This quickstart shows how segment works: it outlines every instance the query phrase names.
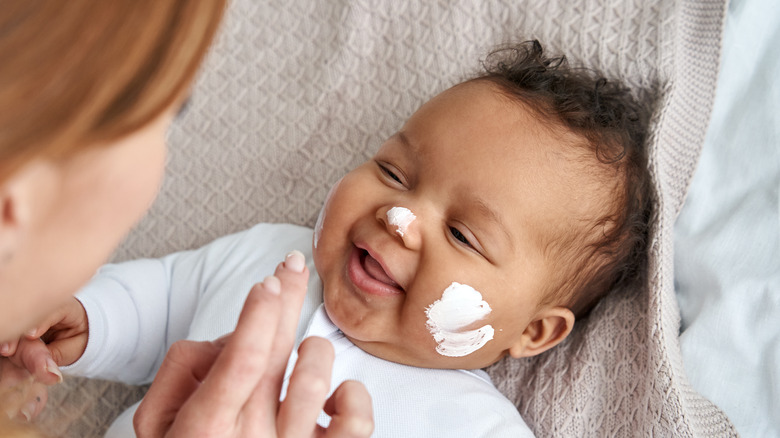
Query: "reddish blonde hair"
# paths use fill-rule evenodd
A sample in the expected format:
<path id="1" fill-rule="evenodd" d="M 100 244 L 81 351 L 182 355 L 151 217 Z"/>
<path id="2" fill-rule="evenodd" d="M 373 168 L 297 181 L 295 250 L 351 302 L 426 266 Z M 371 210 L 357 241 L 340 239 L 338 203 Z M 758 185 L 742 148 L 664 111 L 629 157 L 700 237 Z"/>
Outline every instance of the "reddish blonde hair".
<path id="1" fill-rule="evenodd" d="M 89 147 L 112 141 L 141 128 L 183 97 L 216 32 L 226 6 L 226 0 L 4 0 L 0 16 L 0 149 L 0 183 L 34 159 L 67 157 Z"/>

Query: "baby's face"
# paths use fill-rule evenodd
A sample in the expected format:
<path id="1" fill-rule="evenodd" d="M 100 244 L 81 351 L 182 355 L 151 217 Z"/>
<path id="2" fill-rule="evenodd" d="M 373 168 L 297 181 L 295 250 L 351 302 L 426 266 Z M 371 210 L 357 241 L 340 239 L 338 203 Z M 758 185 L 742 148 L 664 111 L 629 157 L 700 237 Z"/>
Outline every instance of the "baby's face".
<path id="1" fill-rule="evenodd" d="M 551 306 L 541 306 L 543 288 L 555 268 L 544 257 L 543 250 L 549 225 L 578 207 L 571 200 L 578 188 L 567 175 L 576 171 L 563 156 L 567 141 L 575 141 L 565 132 L 554 132 L 523 107 L 509 101 L 487 82 L 471 82 L 449 89 L 422 106 L 397 133 L 387 140 L 372 159 L 345 176 L 331 191 L 315 231 L 314 261 L 324 284 L 324 300 L 328 315 L 350 340 L 368 353 L 395 362 L 422 367 L 449 368 L 477 368 L 487 366 L 508 353 L 518 357 L 536 353 L 525 350 L 534 335 L 534 321 Z"/>

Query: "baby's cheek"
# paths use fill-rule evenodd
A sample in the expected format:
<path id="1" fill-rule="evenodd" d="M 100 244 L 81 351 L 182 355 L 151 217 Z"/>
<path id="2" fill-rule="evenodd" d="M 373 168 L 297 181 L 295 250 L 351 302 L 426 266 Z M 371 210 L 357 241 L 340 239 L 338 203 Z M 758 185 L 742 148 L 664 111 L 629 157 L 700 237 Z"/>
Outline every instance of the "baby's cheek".
<path id="1" fill-rule="evenodd" d="M 313 245 L 315 249 L 318 248 L 319 241 L 321 237 L 322 233 L 324 229 L 326 218 L 326 212 L 332 199 L 335 192 L 340 184 L 343 180 L 343 177 L 333 185 L 326 196 L 326 198 L 320 211 L 314 229 L 314 236 Z"/>
<path id="2" fill-rule="evenodd" d="M 443 356 L 452 357 L 462 357 L 467 356 L 479 350 L 494 338 L 494 328 L 489 324 L 484 324 L 485 319 L 492 310 L 487 302 L 483 300 L 480 292 L 468 285 L 453 282 L 444 291 L 441 298 L 433 303 L 425 309 L 427 320 L 426 325 L 436 344 L 436 352 Z"/>

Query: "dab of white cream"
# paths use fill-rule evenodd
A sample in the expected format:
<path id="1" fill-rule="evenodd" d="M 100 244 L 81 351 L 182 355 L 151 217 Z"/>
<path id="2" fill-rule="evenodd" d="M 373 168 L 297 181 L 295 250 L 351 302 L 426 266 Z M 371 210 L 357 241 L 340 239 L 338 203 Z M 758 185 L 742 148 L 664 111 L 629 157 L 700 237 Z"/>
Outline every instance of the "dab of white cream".
<path id="1" fill-rule="evenodd" d="M 337 187 L 340 184 L 341 180 L 340 178 L 330 189 L 326 197 L 324 204 L 319 213 L 317 220 L 315 224 L 314 233 L 314 248 L 316 249 L 321 235 L 324 223 L 325 217 L 325 211 L 331 198 Z"/>
<path id="2" fill-rule="evenodd" d="M 325 208 L 327 204 L 325 204 L 321 209 L 318 216 L 315 226 L 314 233 L 314 243 L 313 241 L 314 248 L 317 248 L 318 242 L 322 231 L 325 214 Z"/>
<path id="3" fill-rule="evenodd" d="M 409 226 L 417 217 L 408 209 L 403 207 L 392 207 L 386 214 L 389 223 L 397 227 L 396 232 L 403 237 Z"/>
<path id="4" fill-rule="evenodd" d="M 492 310 L 487 302 L 483 301 L 481 293 L 467 285 L 454 282 L 443 292 L 441 299 L 436 301 L 425 310 L 428 318 L 427 325 L 437 344 L 436 351 L 442 355 L 452 357 L 461 357 L 472 353 L 484 346 L 494 335 L 494 328 L 489 324 L 473 330 L 461 330 L 464 328 L 486 317 Z"/>

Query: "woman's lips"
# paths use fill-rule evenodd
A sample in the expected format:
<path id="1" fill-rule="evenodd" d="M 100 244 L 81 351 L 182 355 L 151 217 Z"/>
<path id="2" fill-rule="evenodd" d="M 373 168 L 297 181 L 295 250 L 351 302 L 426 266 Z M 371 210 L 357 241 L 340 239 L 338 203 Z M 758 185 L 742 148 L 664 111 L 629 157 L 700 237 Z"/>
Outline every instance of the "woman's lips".
<path id="1" fill-rule="evenodd" d="M 367 251 L 354 246 L 350 256 L 347 269 L 349 278 L 358 289 L 369 294 L 383 296 L 387 296 L 403 294 L 403 290 L 400 287 L 388 274 L 379 262 Z"/>

